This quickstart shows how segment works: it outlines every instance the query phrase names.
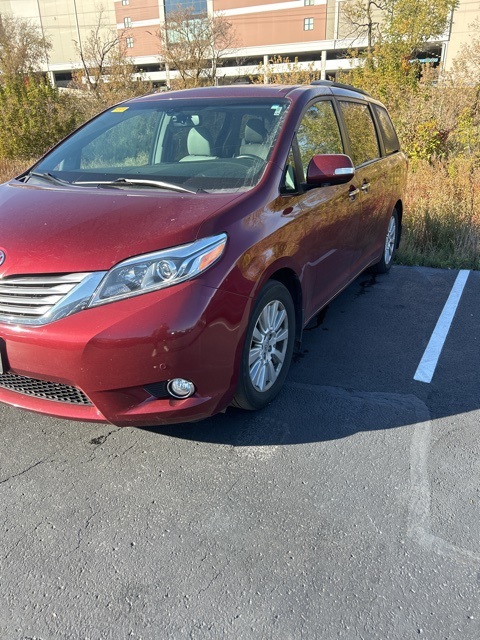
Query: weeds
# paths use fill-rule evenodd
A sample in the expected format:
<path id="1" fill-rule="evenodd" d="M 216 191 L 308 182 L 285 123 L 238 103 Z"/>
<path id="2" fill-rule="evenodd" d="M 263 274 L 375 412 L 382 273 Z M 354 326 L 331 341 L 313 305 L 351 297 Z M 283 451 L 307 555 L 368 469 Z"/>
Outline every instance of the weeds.
<path id="1" fill-rule="evenodd" d="M 19 175 L 35 162 L 35 158 L 28 161 L 15 159 L 0 158 L 0 183 L 3 183 Z"/>
<path id="2" fill-rule="evenodd" d="M 401 245 L 397 255 L 397 262 L 401 264 L 427 266 L 446 268 L 459 268 L 480 269 L 480 170 L 469 158 L 458 158 L 453 161 L 418 162 L 410 171 L 403 224 L 403 236 Z"/>

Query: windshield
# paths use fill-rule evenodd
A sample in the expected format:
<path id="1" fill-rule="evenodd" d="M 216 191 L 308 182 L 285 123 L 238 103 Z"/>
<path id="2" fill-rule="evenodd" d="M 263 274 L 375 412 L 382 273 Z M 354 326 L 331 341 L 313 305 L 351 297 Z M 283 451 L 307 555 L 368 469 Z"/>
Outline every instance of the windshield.
<path id="1" fill-rule="evenodd" d="M 188 100 L 171 100 L 164 99 L 127 104 L 115 107 L 97 117 L 61 144 L 36 165 L 28 180 L 44 179 L 60 184 L 112 186 L 118 188 L 160 188 L 182 191 L 234 191 L 253 187 L 260 180 L 275 143 L 288 105 L 287 101 L 258 99 L 227 101 L 222 99 Z"/>

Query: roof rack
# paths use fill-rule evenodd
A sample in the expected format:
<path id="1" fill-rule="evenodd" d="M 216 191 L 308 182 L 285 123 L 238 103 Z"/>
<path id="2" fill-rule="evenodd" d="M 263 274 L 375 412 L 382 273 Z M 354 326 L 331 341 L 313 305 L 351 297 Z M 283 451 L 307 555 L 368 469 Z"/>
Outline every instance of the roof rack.
<path id="1" fill-rule="evenodd" d="M 354 87 L 354 86 L 332 81 L 328 80 L 314 80 L 309 84 L 314 85 L 332 87 L 353 91 L 367 96 L 372 97 L 369 93 L 361 89 Z"/>

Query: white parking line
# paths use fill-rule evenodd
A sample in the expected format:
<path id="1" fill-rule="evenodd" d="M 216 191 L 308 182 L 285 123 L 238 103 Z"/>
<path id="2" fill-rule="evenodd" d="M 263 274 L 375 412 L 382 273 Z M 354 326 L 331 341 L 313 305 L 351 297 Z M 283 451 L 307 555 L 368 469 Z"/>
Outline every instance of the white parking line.
<path id="1" fill-rule="evenodd" d="M 431 382 L 442 350 L 462 294 L 470 272 L 469 270 L 461 270 L 458 274 L 449 296 L 430 339 L 425 351 L 414 376 L 414 380 L 427 383 Z"/>

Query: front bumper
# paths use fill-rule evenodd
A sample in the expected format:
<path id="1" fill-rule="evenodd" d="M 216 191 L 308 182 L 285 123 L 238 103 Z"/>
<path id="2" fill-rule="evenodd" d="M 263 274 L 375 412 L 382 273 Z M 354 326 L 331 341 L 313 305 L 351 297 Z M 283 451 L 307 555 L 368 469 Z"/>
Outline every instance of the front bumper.
<path id="1" fill-rule="evenodd" d="M 0 337 L 4 342 L 4 383 L 0 375 L 0 402 L 54 416 L 79 420 L 110 423 L 120 426 L 147 426 L 198 420 L 212 415 L 228 406 L 234 394 L 242 344 L 249 312 L 250 299 L 191 281 L 170 288 L 79 312 L 66 318 L 41 327 L 0 324 Z M 164 382 L 175 377 L 187 378 L 194 383 L 196 390 L 194 395 L 184 400 L 175 399 L 162 392 Z M 35 383 L 21 387 L 24 378 Z M 75 398 L 77 389 L 80 394 L 80 402 Z"/>

